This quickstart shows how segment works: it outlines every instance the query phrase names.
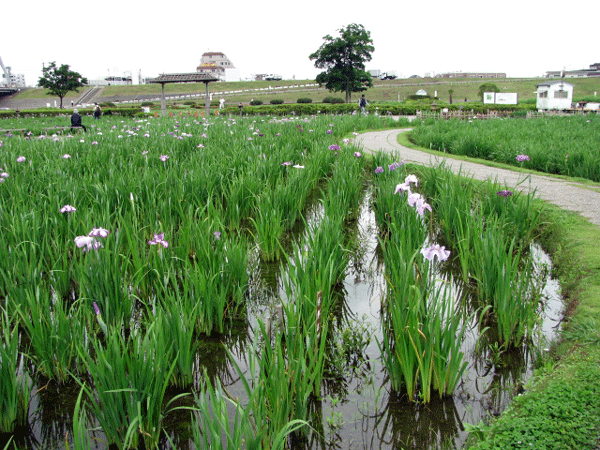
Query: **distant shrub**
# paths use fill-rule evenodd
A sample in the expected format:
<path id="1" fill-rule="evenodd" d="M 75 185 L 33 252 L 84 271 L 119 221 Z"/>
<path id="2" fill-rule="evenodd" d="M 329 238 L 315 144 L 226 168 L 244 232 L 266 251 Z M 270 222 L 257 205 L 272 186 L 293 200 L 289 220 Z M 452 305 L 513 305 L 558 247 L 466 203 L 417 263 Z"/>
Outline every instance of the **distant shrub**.
<path id="1" fill-rule="evenodd" d="M 251 100 L 249 104 L 252 106 L 258 106 L 263 104 L 263 101 L 259 100 Z"/>
<path id="2" fill-rule="evenodd" d="M 338 97 L 334 97 L 330 96 L 329 97 L 325 97 L 322 102 L 324 103 L 337 104 L 345 103 L 344 99 Z"/>
<path id="3" fill-rule="evenodd" d="M 193 101 L 187 100 L 189 101 L 185 101 L 184 104 L 184 105 L 193 106 L 195 105 L 195 102 Z"/>
<path id="4" fill-rule="evenodd" d="M 281 99 L 272 99 L 271 101 L 270 99 L 270 104 L 277 105 L 282 104 L 285 102 Z"/>
<path id="5" fill-rule="evenodd" d="M 154 102 L 149 101 L 145 101 L 141 103 L 141 106 L 146 107 L 150 107 L 154 106 Z"/>
<path id="6" fill-rule="evenodd" d="M 108 102 L 110 101 L 101 103 L 100 104 L 101 107 L 106 108 L 108 107 L 113 108 L 117 106 L 112 102 Z"/>
<path id="7" fill-rule="evenodd" d="M 312 99 L 310 98 L 298 98 L 297 101 L 297 103 L 312 103 Z"/>

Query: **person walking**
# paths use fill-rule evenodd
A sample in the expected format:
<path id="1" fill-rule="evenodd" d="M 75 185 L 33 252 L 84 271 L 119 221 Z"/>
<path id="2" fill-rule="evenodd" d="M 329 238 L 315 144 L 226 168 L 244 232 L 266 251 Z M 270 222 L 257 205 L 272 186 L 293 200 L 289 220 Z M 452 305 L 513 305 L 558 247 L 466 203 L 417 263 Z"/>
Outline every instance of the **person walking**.
<path id="1" fill-rule="evenodd" d="M 102 112 L 100 107 L 97 102 L 95 105 L 93 111 L 93 115 L 95 120 L 99 120 L 101 116 Z"/>
<path id="2" fill-rule="evenodd" d="M 367 112 L 366 108 L 368 104 L 368 103 L 364 94 L 363 94 L 359 100 L 359 107 L 361 108 L 361 112 L 362 114 L 366 114 Z"/>

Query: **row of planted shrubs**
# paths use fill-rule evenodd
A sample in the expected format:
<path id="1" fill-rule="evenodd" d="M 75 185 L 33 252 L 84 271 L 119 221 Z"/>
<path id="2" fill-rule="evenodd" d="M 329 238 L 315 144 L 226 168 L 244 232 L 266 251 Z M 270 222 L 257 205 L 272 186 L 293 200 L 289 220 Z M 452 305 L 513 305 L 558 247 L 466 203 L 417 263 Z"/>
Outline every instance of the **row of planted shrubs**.
<path id="1" fill-rule="evenodd" d="M 274 99 L 270 101 L 270 105 L 264 105 L 261 100 L 254 100 L 243 107 L 242 114 L 247 115 L 264 115 L 268 114 L 283 115 L 294 113 L 299 115 L 352 113 L 359 110 L 357 102 L 345 103 L 341 98 L 327 97 L 320 103 L 313 103 L 311 98 L 299 98 L 296 103 L 285 103 L 280 99 Z M 470 111 L 475 114 L 486 113 L 490 111 L 509 112 L 513 115 L 525 114 L 527 110 L 535 110 L 535 105 L 530 104 L 508 105 L 489 105 L 477 102 L 454 104 L 437 103 L 438 111 L 447 107 L 449 111 L 458 110 L 461 105 L 465 111 Z M 431 102 L 423 101 L 407 101 L 402 103 L 392 102 L 372 102 L 367 108 L 369 112 L 376 112 L 383 115 L 415 115 L 417 111 L 426 111 L 431 110 Z M 46 108 L 28 110 L 18 113 L 14 111 L 0 111 L 0 119 L 16 117 L 51 116 L 70 115 L 70 110 Z M 143 114 L 138 106 L 130 107 L 103 107 L 103 114 L 118 115 L 132 117 Z M 220 114 L 240 114 L 238 105 L 230 105 L 220 110 Z M 79 110 L 83 116 L 92 114 L 92 108 L 83 108 Z M 140 106 L 155 106 L 145 102 Z M 211 106 L 218 106 L 215 102 L 211 102 Z M 204 104 L 200 106 L 194 106 L 204 108 Z"/>
<path id="2" fill-rule="evenodd" d="M 255 105 L 245 106 L 242 110 L 242 114 L 247 115 L 282 115 L 295 114 L 299 115 L 352 113 L 359 110 L 358 103 L 347 103 L 332 104 L 320 103 L 316 104 L 308 103 L 304 103 L 269 105 Z M 371 114 L 376 112 L 381 115 L 415 115 L 417 111 L 426 111 L 431 109 L 430 105 L 419 102 L 406 102 L 402 103 L 373 103 L 366 108 Z M 471 103 L 464 107 L 466 111 L 470 111 L 475 114 L 480 113 L 486 113 L 491 110 L 502 111 L 509 111 L 513 113 L 525 112 L 528 109 L 532 109 L 526 105 L 508 108 L 504 105 L 486 105 L 475 103 Z M 227 106 L 220 113 L 229 114 L 240 114 L 239 110 L 237 106 Z M 459 107 L 451 108 L 449 104 L 448 109 L 453 111 Z M 442 106 L 438 105 L 438 110 L 446 105 Z"/>
<path id="3" fill-rule="evenodd" d="M 0 119 L 6 118 L 25 117 L 47 117 L 70 116 L 73 110 L 69 109 L 40 108 L 38 109 L 29 109 L 21 111 L 11 110 L 0 111 Z M 102 107 L 102 103 L 101 106 L 103 115 L 113 115 L 129 117 L 133 117 L 140 114 L 141 111 L 139 106 L 129 107 Z M 79 108 L 79 112 L 82 116 L 91 115 L 93 114 L 93 108 Z"/>

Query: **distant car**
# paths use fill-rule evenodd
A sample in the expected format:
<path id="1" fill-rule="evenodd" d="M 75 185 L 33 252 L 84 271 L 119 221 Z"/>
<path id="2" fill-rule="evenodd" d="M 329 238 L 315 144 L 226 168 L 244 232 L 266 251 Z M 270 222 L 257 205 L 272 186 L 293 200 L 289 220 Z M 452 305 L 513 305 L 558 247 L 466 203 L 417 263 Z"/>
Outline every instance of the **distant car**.
<path id="1" fill-rule="evenodd" d="M 270 74 L 266 76 L 265 77 L 264 79 L 268 81 L 278 81 L 282 80 L 282 77 L 279 75 L 274 74 Z"/>
<path id="2" fill-rule="evenodd" d="M 379 74 L 379 79 L 382 80 L 387 80 L 396 79 L 397 77 L 398 76 L 394 73 L 386 72 Z"/>

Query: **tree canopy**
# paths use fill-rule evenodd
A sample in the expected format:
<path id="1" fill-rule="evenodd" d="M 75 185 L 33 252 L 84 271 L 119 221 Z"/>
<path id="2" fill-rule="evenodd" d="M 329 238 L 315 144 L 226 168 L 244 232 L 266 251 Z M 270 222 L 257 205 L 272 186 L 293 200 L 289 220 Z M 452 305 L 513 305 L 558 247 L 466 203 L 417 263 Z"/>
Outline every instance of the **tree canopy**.
<path id="1" fill-rule="evenodd" d="M 485 92 L 492 92 L 496 93 L 501 91 L 500 90 L 496 84 L 489 82 L 480 85 L 478 91 L 479 98 L 483 101 L 483 97 Z"/>
<path id="2" fill-rule="evenodd" d="M 63 99 L 69 91 L 73 91 L 77 92 L 77 89 L 87 84 L 87 79 L 83 77 L 77 72 L 70 70 L 70 66 L 64 64 L 59 67 L 56 66 L 56 62 L 52 62 L 43 68 L 43 76 L 38 79 L 38 86 L 48 89 L 47 95 L 58 96 L 60 99 L 60 108 L 63 109 Z"/>
<path id="3" fill-rule="evenodd" d="M 365 62 L 371 61 L 371 55 L 374 50 L 373 42 L 368 31 L 361 24 L 351 24 L 339 30 L 340 36 L 335 38 L 330 35 L 324 37 L 324 42 L 317 51 L 311 54 L 309 58 L 315 61 L 315 68 L 326 70 L 317 75 L 316 80 L 321 86 L 325 86 L 329 91 L 338 92 L 345 92 L 345 99 L 348 104 L 351 100 L 351 93 L 364 91 L 373 85 L 370 74 L 365 69 Z"/>

